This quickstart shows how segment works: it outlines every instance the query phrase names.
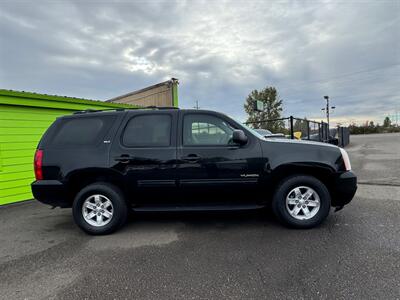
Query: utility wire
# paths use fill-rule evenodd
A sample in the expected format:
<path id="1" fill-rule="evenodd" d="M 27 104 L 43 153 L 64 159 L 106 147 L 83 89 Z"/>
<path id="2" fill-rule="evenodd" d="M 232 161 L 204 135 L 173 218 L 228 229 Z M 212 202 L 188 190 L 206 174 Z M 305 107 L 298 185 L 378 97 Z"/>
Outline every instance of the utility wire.
<path id="1" fill-rule="evenodd" d="M 331 81 L 344 78 L 345 77 L 353 76 L 359 74 L 374 72 L 378 71 L 379 70 L 391 68 L 396 67 L 400 65 L 400 61 L 399 63 L 395 63 L 390 65 L 383 66 L 369 69 L 366 69 L 354 72 L 349 73 L 345 73 L 341 75 L 334 76 L 332 77 L 319 80 L 298 82 L 300 83 L 299 84 L 289 85 L 286 87 L 291 88 L 298 86 L 301 86 L 307 84 L 311 84 L 328 82 Z"/>

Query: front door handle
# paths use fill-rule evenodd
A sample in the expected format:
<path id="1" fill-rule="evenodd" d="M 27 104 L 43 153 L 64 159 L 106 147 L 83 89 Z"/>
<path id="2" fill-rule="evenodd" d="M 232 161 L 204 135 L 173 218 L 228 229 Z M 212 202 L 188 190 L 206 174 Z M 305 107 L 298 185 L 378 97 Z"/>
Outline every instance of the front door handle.
<path id="1" fill-rule="evenodd" d="M 196 162 L 202 158 L 196 154 L 189 154 L 189 155 L 182 157 L 182 160 L 190 162 Z"/>
<path id="2" fill-rule="evenodd" d="M 114 158 L 114 160 L 119 162 L 122 163 L 129 163 L 134 157 L 131 156 L 127 154 L 122 154 L 121 156 L 117 157 Z"/>

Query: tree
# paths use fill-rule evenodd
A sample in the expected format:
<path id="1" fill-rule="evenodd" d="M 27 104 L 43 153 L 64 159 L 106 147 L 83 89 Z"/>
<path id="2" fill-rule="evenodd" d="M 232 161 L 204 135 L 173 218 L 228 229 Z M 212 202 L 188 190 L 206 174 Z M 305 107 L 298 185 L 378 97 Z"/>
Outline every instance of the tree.
<path id="1" fill-rule="evenodd" d="M 250 125 L 254 128 L 258 128 L 267 129 L 274 133 L 281 131 L 284 127 L 284 121 L 275 121 L 273 120 L 281 118 L 282 108 L 282 100 L 280 99 L 276 89 L 273 87 L 266 87 L 260 91 L 254 90 L 249 94 L 244 105 L 244 109 L 248 115 L 247 122 L 251 123 Z M 255 110 L 254 105 L 257 100 L 264 103 L 264 109 L 260 112 Z"/>
<path id="2" fill-rule="evenodd" d="M 389 133 L 400 132 L 400 126 L 392 125 L 390 121 L 385 118 L 383 127 L 378 123 L 375 125 L 373 121 L 369 121 L 359 126 L 355 124 L 354 123 L 349 126 L 350 133 L 353 134 L 361 134 L 382 133 Z"/>
<path id="3" fill-rule="evenodd" d="M 391 126 L 391 121 L 389 117 L 387 116 L 384 120 L 383 127 L 388 128 Z"/>

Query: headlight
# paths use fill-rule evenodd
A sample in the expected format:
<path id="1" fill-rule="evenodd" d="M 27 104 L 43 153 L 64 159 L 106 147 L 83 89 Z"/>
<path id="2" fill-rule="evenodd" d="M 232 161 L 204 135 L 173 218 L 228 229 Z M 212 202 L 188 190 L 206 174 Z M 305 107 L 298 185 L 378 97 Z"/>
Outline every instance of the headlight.
<path id="1" fill-rule="evenodd" d="M 351 169 L 351 165 L 349 157 L 347 153 L 343 148 L 339 148 L 342 155 L 343 160 L 345 165 L 346 171 L 350 171 Z"/>

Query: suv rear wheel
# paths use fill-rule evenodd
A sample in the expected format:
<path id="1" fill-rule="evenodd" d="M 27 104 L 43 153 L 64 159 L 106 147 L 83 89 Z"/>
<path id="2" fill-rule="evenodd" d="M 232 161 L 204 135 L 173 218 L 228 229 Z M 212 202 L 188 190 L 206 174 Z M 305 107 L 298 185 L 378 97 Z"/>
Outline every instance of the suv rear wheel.
<path id="1" fill-rule="evenodd" d="M 329 192 L 324 184 L 315 177 L 302 175 L 285 178 L 278 187 L 274 195 L 272 204 L 273 210 L 278 219 L 284 224 L 296 228 L 310 228 L 318 225 L 326 218 L 330 211 L 331 201 Z"/>
<path id="2" fill-rule="evenodd" d="M 81 229 L 90 234 L 97 235 L 112 233 L 120 227 L 126 222 L 128 212 L 128 208 L 122 193 L 119 188 L 111 184 L 100 182 L 85 186 L 76 196 L 73 205 L 73 216 L 76 223 Z"/>

